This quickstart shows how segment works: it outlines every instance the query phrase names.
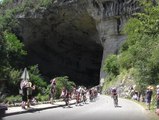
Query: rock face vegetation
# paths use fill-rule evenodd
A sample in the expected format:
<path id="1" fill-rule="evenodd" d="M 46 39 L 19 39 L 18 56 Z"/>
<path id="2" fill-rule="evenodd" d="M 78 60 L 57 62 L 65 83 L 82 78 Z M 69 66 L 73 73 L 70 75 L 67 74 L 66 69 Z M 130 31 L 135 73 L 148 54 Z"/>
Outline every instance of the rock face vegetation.
<path id="1" fill-rule="evenodd" d="M 157 4 L 157 2 L 153 3 L 151 1 L 149 2 L 143 2 L 140 4 L 142 9 L 140 13 L 135 13 L 128 21 L 126 25 L 123 30 L 123 31 L 127 36 L 127 38 L 120 49 L 118 54 L 114 55 L 110 55 L 105 61 L 105 63 L 103 69 L 108 73 L 107 82 L 113 81 L 118 81 L 117 87 L 118 86 L 122 86 L 126 85 L 130 87 L 131 86 L 136 85 L 136 90 L 141 91 L 139 92 L 144 93 L 145 90 L 148 85 L 156 86 L 159 82 L 158 71 L 159 67 L 158 60 L 159 56 L 158 55 L 158 44 L 159 40 L 158 35 L 159 30 L 158 27 L 158 22 L 159 18 L 157 14 L 158 14 L 159 8 Z"/>

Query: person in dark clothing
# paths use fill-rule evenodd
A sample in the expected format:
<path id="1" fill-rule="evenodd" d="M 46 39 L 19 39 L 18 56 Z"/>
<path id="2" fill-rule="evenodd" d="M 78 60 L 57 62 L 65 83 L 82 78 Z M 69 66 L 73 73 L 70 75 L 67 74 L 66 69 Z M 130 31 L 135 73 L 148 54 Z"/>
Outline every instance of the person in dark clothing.
<path id="1" fill-rule="evenodd" d="M 153 92 L 152 91 L 152 87 L 150 86 L 148 86 L 146 92 L 146 101 L 148 109 L 149 111 L 150 109 L 151 100 Z"/>
<path id="2" fill-rule="evenodd" d="M 118 98 L 117 89 L 116 88 L 112 88 L 111 93 L 111 97 L 113 98 L 114 102 L 114 106 L 117 107 L 118 105 Z"/>
<path id="3" fill-rule="evenodd" d="M 29 83 L 25 80 L 22 80 L 20 84 L 20 87 L 22 91 L 22 95 L 21 93 L 22 97 L 22 101 L 21 105 L 24 110 L 27 102 L 27 83 Z"/>

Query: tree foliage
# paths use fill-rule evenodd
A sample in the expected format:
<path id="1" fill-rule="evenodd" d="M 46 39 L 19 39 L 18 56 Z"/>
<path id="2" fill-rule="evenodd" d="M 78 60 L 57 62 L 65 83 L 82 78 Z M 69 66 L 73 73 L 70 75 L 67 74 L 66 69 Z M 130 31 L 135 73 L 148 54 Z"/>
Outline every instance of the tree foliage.
<path id="1" fill-rule="evenodd" d="M 19 74 L 18 72 L 14 72 L 20 67 L 18 66 L 22 64 L 22 63 L 21 59 L 26 55 L 26 51 L 24 50 L 24 46 L 20 41 L 15 35 L 15 34 L 8 32 L 4 31 L 1 37 L 0 54 L 1 55 L 0 60 L 0 79 L 8 79 L 6 80 L 12 79 L 12 80 L 16 77 L 12 74 Z"/>
<path id="2" fill-rule="evenodd" d="M 108 56 L 104 64 L 103 70 L 106 72 L 114 75 L 118 75 L 119 73 L 119 67 L 118 60 L 116 55 L 111 55 L 109 56 Z"/>

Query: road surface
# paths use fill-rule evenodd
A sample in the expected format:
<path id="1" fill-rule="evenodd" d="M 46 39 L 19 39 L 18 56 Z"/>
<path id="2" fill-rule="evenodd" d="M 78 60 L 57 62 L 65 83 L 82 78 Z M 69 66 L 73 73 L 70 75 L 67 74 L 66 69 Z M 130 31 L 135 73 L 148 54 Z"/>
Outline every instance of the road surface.
<path id="1" fill-rule="evenodd" d="M 108 96 L 106 96 L 100 95 L 95 102 L 91 102 L 87 104 L 80 106 L 78 106 L 72 105 L 71 108 L 65 108 L 61 107 L 50 109 L 39 111 L 38 111 L 27 113 L 4 117 L 3 120 L 148 120 L 148 118 L 146 116 L 144 108 L 143 108 L 139 105 L 138 104 L 128 100 L 124 99 L 119 99 L 119 106 L 115 108 L 113 104 L 113 100 Z"/>

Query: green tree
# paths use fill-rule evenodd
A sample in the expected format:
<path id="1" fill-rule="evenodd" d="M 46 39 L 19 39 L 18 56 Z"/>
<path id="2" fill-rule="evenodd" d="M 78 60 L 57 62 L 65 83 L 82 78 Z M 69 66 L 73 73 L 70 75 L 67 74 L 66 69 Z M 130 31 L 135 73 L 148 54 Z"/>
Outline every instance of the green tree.
<path id="1" fill-rule="evenodd" d="M 119 74 L 119 65 L 117 55 L 109 55 L 105 61 L 104 63 L 103 70 L 108 73 L 115 75 L 115 76 Z"/>
<path id="2" fill-rule="evenodd" d="M 7 88 L 13 88 L 10 92 L 10 94 L 14 94 L 18 93 L 18 89 L 15 89 L 19 86 L 20 78 L 19 80 L 20 76 L 21 70 L 20 72 L 20 67 L 23 63 L 22 58 L 26 55 L 26 51 L 24 50 L 24 46 L 17 37 L 13 33 L 5 31 L 4 33 L 3 31 L 0 37 L 0 56 L 1 54 L 0 61 L 0 81 L 1 79 L 3 80 L 5 79 L 7 84 Z"/>
<path id="3" fill-rule="evenodd" d="M 36 86 L 35 93 L 36 96 L 38 93 L 43 94 L 44 93 L 46 88 L 47 88 L 47 83 L 46 82 L 40 73 L 39 68 L 38 70 L 38 65 L 33 65 L 35 66 L 30 66 L 28 70 L 29 72 L 30 79 L 28 80 L 32 82 L 32 84 Z"/>
<path id="4" fill-rule="evenodd" d="M 4 39 L 4 43 L 6 58 L 9 63 L 12 67 L 15 67 L 22 62 L 22 58 L 28 53 L 24 50 L 24 44 L 21 42 L 20 41 L 16 36 L 15 34 L 7 32 L 4 32 L 3 35 Z"/>

